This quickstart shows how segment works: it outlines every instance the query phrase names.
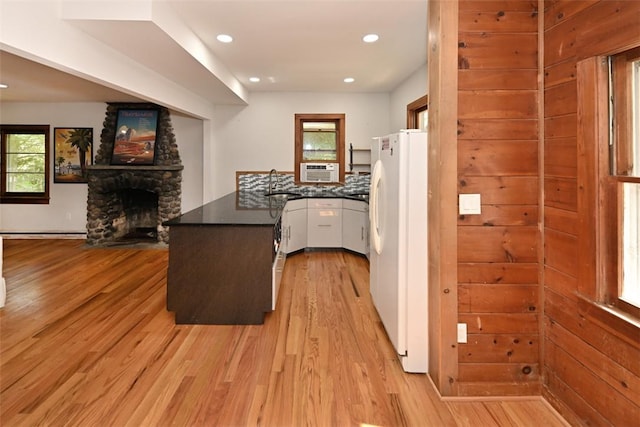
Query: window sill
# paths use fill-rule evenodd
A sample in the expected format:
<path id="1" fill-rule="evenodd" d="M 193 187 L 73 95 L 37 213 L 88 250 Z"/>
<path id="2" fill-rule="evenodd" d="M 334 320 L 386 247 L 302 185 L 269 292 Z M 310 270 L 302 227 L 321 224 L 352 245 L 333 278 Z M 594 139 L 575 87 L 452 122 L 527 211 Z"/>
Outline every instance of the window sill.
<path id="1" fill-rule="evenodd" d="M 2 196 L 0 199 L 0 204 L 49 204 L 49 197 L 35 197 L 13 196 Z"/>
<path id="2" fill-rule="evenodd" d="M 580 313 L 588 319 L 593 321 L 609 331 L 616 336 L 624 340 L 636 348 L 640 349 L 640 319 L 629 314 L 615 307 L 595 302 L 582 295 L 578 295 L 578 305 Z"/>

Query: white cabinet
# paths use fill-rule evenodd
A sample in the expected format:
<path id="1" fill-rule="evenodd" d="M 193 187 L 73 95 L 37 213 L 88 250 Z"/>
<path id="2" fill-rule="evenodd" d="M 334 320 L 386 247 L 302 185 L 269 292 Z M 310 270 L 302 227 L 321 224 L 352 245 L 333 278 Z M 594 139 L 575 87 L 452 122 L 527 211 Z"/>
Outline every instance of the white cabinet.
<path id="1" fill-rule="evenodd" d="M 272 306 L 271 310 L 275 310 L 281 282 L 285 264 L 286 260 L 286 254 L 283 247 L 281 246 L 277 253 L 274 261 L 272 267 Z"/>
<path id="2" fill-rule="evenodd" d="M 344 199 L 343 204 L 342 246 L 346 249 L 366 255 L 368 252 L 369 232 L 368 227 L 368 204 L 363 201 Z"/>
<path id="3" fill-rule="evenodd" d="M 287 254 L 304 249 L 307 245 L 307 199 L 288 200 L 283 212 L 282 233 L 282 239 L 284 242 L 284 250 Z"/>
<path id="4" fill-rule="evenodd" d="M 342 247 L 342 199 L 334 199 L 312 198 L 307 200 L 308 204 L 307 242 L 307 246 L 313 248 L 337 248 Z"/>

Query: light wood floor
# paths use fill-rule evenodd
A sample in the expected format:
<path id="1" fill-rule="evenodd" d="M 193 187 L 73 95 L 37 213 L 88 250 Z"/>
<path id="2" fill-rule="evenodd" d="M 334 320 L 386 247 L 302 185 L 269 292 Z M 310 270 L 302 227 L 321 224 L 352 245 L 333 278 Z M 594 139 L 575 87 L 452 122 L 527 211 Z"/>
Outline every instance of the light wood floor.
<path id="1" fill-rule="evenodd" d="M 0 426 L 72 425 L 77 426 L 367 426 L 561 426 L 565 424 L 542 400 L 467 402 L 442 402 L 425 375 L 403 373 L 383 330 L 368 294 L 368 264 L 363 258 L 342 252 L 306 252 L 288 258 L 277 311 L 268 314 L 263 326 L 176 326 L 165 306 L 167 251 L 163 249 L 87 248 L 80 240 L 25 240 L 5 239 L 4 275 L 7 281 L 7 304 L 0 312 Z"/>

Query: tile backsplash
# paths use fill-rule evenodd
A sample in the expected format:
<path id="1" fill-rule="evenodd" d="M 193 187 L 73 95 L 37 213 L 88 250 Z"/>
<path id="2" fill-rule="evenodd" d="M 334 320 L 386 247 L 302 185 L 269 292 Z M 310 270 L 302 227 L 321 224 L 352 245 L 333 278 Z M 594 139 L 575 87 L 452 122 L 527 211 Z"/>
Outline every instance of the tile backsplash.
<path id="1" fill-rule="evenodd" d="M 345 177 L 345 183 L 336 185 L 322 184 L 318 184 L 296 185 L 294 181 L 294 174 L 290 172 L 283 172 L 278 174 L 279 181 L 277 191 L 287 191 L 304 193 L 325 190 L 345 194 L 368 193 L 370 181 L 370 174 L 347 174 Z M 269 188 L 269 172 L 236 172 L 237 190 L 241 192 L 268 192 Z"/>

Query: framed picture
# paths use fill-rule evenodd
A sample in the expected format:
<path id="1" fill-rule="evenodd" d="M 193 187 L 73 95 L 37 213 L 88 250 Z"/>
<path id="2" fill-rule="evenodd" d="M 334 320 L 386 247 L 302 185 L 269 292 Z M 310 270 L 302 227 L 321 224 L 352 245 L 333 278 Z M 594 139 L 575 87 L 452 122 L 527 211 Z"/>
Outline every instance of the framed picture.
<path id="1" fill-rule="evenodd" d="M 55 127 L 54 132 L 54 183 L 87 183 L 87 165 L 93 164 L 93 128 L 69 128 Z"/>
<path id="2" fill-rule="evenodd" d="M 116 129 L 115 137 L 111 159 L 111 165 L 153 165 L 155 160 L 156 135 L 157 131 L 159 110 L 149 109 L 120 109 L 117 114 Z"/>

